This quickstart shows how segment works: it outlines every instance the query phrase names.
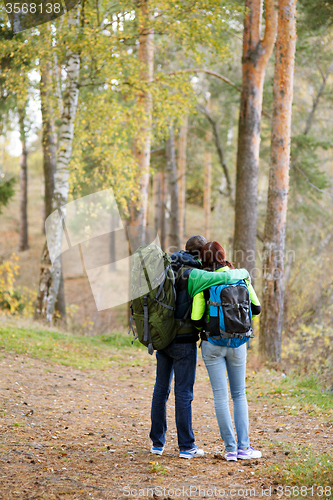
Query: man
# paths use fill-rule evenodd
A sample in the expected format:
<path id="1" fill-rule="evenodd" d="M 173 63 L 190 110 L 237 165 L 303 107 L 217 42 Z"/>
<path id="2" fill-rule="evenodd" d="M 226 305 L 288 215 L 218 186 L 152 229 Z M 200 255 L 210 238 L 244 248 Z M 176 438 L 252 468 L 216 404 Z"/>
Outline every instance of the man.
<path id="1" fill-rule="evenodd" d="M 173 374 L 175 375 L 175 415 L 179 448 L 180 452 L 179 457 L 188 459 L 204 456 L 204 450 L 196 448 L 192 424 L 192 411 L 191 406 L 193 398 L 193 390 L 196 368 L 198 331 L 190 320 L 192 301 L 194 295 L 205 288 L 218 283 L 209 282 L 208 279 L 222 279 L 224 283 L 249 277 L 246 270 L 232 270 L 222 277 L 222 272 L 218 278 L 216 273 L 209 273 L 201 270 L 201 263 L 199 259 L 201 248 L 208 242 L 202 235 L 195 235 L 188 240 L 184 251 L 177 252 L 171 255 L 172 266 L 176 279 L 176 304 L 175 317 L 180 321 L 176 337 L 165 349 L 156 351 L 157 365 L 156 376 L 151 411 L 151 428 L 150 435 L 153 445 L 150 451 L 154 454 L 163 455 L 167 427 L 166 412 L 166 404 L 170 393 Z"/>

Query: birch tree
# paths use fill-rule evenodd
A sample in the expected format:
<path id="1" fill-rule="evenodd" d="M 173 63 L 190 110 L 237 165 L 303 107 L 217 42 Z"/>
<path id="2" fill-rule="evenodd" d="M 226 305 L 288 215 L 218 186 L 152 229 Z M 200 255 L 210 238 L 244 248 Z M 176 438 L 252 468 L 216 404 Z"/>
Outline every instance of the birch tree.
<path id="1" fill-rule="evenodd" d="M 293 93 L 293 79 L 296 42 L 296 0 L 278 0 L 278 30 L 276 46 L 273 92 L 273 113 L 271 139 L 271 152 L 267 212 L 264 237 L 263 290 L 263 312 L 261 316 L 259 346 L 260 353 L 263 359 L 279 363 L 281 359 L 281 346 L 284 312 L 285 278 L 284 273 L 285 239 L 289 177 L 291 118 L 291 113 Z"/>
<path id="2" fill-rule="evenodd" d="M 79 91 L 78 85 L 79 81 L 80 57 L 77 48 L 73 50 L 69 45 L 67 51 L 67 62 L 66 67 L 67 77 L 66 88 L 63 97 L 63 111 L 61 119 L 56 165 L 56 171 L 54 181 L 54 194 L 52 204 L 52 212 L 58 210 L 66 205 L 68 199 L 69 185 L 69 163 L 71 158 L 74 127 Z M 40 281 L 35 312 L 35 319 L 45 319 L 51 324 L 61 279 L 62 270 L 61 267 L 61 259 L 58 257 L 51 267 L 49 252 L 45 245 L 42 256 Z M 61 254 L 62 234 L 62 227 L 58 224 L 54 224 L 54 227 L 50 227 L 54 247 L 59 255 Z M 68 27 L 72 33 L 76 35 L 79 27 L 79 10 L 73 9 L 68 16 Z"/>
<path id="3" fill-rule="evenodd" d="M 242 66 L 242 81 L 238 136 L 235 212 L 234 253 L 234 259 L 238 267 L 245 267 L 251 273 L 255 265 L 256 236 L 257 228 L 257 199 L 260 129 L 264 77 L 268 61 L 272 52 L 276 34 L 277 19 L 276 4 L 275 0 L 265 0 L 265 17 L 266 21 L 264 39 L 261 38 L 262 0 L 245 0 L 246 13 L 244 23 Z"/>

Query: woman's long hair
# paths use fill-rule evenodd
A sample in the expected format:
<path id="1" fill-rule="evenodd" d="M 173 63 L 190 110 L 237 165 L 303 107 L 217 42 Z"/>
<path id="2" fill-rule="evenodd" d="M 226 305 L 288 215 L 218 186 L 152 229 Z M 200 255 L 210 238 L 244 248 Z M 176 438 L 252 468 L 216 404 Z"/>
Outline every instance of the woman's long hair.
<path id="1" fill-rule="evenodd" d="M 222 267 L 227 266 L 232 269 L 234 269 L 234 267 L 231 263 L 226 260 L 226 254 L 224 249 L 219 243 L 215 241 L 211 241 L 206 243 L 202 248 L 200 253 L 200 257 L 202 264 L 203 269 L 210 271 L 214 271 Z"/>

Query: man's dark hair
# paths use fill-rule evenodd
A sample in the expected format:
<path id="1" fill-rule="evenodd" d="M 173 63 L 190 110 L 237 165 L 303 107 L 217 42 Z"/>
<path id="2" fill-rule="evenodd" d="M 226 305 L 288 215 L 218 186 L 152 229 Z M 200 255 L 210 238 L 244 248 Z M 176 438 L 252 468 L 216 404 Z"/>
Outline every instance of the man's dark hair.
<path id="1" fill-rule="evenodd" d="M 193 236 L 187 240 L 185 247 L 185 251 L 190 254 L 199 259 L 200 257 L 200 253 L 201 249 L 207 242 L 206 238 L 201 235 L 195 235 Z"/>

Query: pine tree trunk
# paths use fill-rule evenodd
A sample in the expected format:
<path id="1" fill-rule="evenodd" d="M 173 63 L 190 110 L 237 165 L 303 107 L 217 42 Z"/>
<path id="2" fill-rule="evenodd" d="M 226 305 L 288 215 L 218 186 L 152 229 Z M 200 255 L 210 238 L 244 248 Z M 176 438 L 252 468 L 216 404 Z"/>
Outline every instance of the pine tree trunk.
<path id="1" fill-rule="evenodd" d="M 271 153 L 268 200 L 264 239 L 264 257 L 263 272 L 264 276 L 263 291 L 263 312 L 261 316 L 260 329 L 259 348 L 262 359 L 277 363 L 281 362 L 281 347 L 284 312 L 285 281 L 284 272 L 285 244 L 285 235 L 289 181 L 290 142 L 292 102 L 293 94 L 293 77 L 296 42 L 296 0 L 279 0 L 278 19 L 278 29 L 273 90 L 273 112 L 271 142 Z"/>
<path id="2" fill-rule="evenodd" d="M 139 34 L 138 58 L 140 66 L 140 80 L 143 86 L 148 85 L 138 93 L 137 104 L 141 126 L 135 142 L 135 155 L 139 169 L 140 183 L 140 188 L 139 199 L 131 204 L 131 226 L 147 226 L 148 205 L 149 177 L 151 138 L 152 104 L 152 97 L 148 87 L 153 78 L 154 42 L 154 35 L 149 25 L 151 21 L 151 14 L 149 11 L 149 0 L 141 0 L 138 14 Z M 142 231 L 142 243 L 144 243 L 144 231 Z"/>
<path id="3" fill-rule="evenodd" d="M 205 160 L 204 183 L 204 235 L 209 242 L 210 236 L 211 209 L 211 173 L 212 163 L 211 152 L 209 148 L 211 143 L 212 135 L 210 131 L 206 131 L 206 141 Z"/>
<path id="4" fill-rule="evenodd" d="M 261 114 L 264 76 L 267 64 L 273 48 L 276 32 L 277 16 L 275 6 L 275 0 L 266 0 L 266 24 L 264 40 L 261 39 L 262 0 L 246 0 L 245 4 L 247 11 L 244 22 L 242 69 L 242 82 L 238 138 L 235 209 L 234 255 L 233 259 L 238 267 L 246 267 L 251 274 L 255 266 L 257 211 L 257 195 Z"/>
<path id="5" fill-rule="evenodd" d="M 186 194 L 186 153 L 187 143 L 188 121 L 188 117 L 186 114 L 180 128 L 179 139 L 178 171 L 179 201 L 179 234 L 180 242 L 183 242 L 185 229 L 185 216 Z"/>
<path id="6" fill-rule="evenodd" d="M 27 198 L 28 178 L 27 177 L 27 158 L 28 154 L 27 150 L 25 128 L 24 130 L 25 109 L 19 109 L 19 115 L 20 137 L 22 149 L 20 160 L 20 209 L 19 232 L 19 238 L 18 251 L 24 251 L 29 248 L 28 243 L 28 229 L 27 206 L 28 201 Z"/>
<path id="7" fill-rule="evenodd" d="M 161 204 L 161 173 L 157 171 L 154 175 L 153 180 L 153 192 L 154 214 L 154 227 L 157 233 L 159 233 L 160 227 Z"/>
<path id="8" fill-rule="evenodd" d="M 67 50 L 67 84 L 63 99 L 63 110 L 61 122 L 56 167 L 56 171 L 54 181 L 54 193 L 52 205 L 52 212 L 58 210 L 62 207 L 62 211 L 65 216 L 65 206 L 68 200 L 69 182 L 69 164 L 71 157 L 74 132 L 74 124 L 78 100 L 79 90 L 78 85 L 80 62 L 80 57 L 78 53 L 72 52 L 69 47 Z M 35 314 L 35 319 L 45 319 L 50 323 L 52 322 L 55 305 L 58 294 L 62 274 L 61 263 L 61 258 L 57 258 L 49 269 L 50 261 L 49 253 L 44 249 L 41 266 L 41 275 Z M 62 234 L 62 228 L 59 224 L 55 224 L 54 227 L 50 227 L 50 234 L 52 234 L 53 245 L 59 255 L 61 254 Z M 79 25 L 79 10 L 72 9 L 69 14 L 68 27 L 70 28 L 77 29 Z"/>
<path id="9" fill-rule="evenodd" d="M 177 175 L 177 170 L 175 152 L 174 133 L 173 126 L 170 126 L 169 131 L 169 138 L 167 144 L 167 166 L 170 197 L 170 216 L 168 246 L 169 244 L 168 252 L 171 253 L 180 250 L 179 223 L 179 214 L 178 210 L 179 206 L 179 199 Z"/>
<path id="10" fill-rule="evenodd" d="M 161 192 L 160 213 L 160 241 L 162 250 L 165 251 L 166 249 L 166 191 L 165 172 L 161 170 Z"/>

